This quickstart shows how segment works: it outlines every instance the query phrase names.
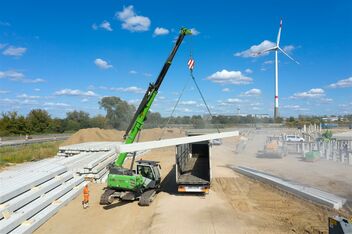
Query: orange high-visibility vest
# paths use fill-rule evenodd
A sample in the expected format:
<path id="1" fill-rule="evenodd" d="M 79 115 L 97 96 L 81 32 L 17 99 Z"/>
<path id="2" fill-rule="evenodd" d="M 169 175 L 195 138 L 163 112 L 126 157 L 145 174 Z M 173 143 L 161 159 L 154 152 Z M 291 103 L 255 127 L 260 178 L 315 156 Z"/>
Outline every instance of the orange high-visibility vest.
<path id="1" fill-rule="evenodd" d="M 89 191 L 88 187 L 84 187 L 83 192 L 83 198 L 85 202 L 88 202 L 89 200 Z"/>

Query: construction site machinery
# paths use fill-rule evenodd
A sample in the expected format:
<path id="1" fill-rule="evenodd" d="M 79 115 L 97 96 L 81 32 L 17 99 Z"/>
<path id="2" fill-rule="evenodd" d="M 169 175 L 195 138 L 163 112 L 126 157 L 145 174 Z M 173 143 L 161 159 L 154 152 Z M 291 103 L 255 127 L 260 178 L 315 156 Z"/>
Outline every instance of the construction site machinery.
<path id="1" fill-rule="evenodd" d="M 136 161 L 136 170 L 133 169 L 134 157 L 133 157 L 130 169 L 122 167 L 127 156 L 127 152 L 120 152 L 114 163 L 110 165 L 106 188 L 100 199 L 100 204 L 107 205 L 111 204 L 115 200 L 129 200 L 127 201 L 139 200 L 139 205 L 146 206 L 150 204 L 154 198 L 160 185 L 161 178 L 160 173 L 160 167 L 159 162 L 142 160 Z M 150 108 L 166 75 L 175 55 L 185 36 L 191 34 L 191 30 L 185 28 L 181 28 L 178 38 L 155 83 L 151 83 L 148 88 L 124 135 L 125 144 L 132 144 L 141 130 L 148 114 Z"/>
<path id="2" fill-rule="evenodd" d="M 277 136 L 270 136 L 268 137 L 267 137 L 265 145 L 263 150 L 258 151 L 257 156 L 259 158 L 281 158 L 285 157 L 288 153 L 287 147 L 286 147 L 282 138 L 283 137 Z"/>
<path id="3" fill-rule="evenodd" d="M 351 221 L 347 219 L 340 216 L 337 216 L 333 217 L 329 217 L 329 234 L 352 234 L 352 225 Z"/>

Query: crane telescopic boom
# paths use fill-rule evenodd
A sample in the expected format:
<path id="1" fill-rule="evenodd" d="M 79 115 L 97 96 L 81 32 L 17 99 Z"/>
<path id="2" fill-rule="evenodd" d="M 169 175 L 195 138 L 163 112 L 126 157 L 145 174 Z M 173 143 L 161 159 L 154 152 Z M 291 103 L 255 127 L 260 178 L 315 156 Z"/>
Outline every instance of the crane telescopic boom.
<path id="1" fill-rule="evenodd" d="M 127 129 L 124 136 L 125 144 L 129 144 L 133 143 L 136 137 L 141 130 L 145 121 L 146 117 L 153 102 L 156 96 L 165 76 L 166 75 L 176 53 L 183 40 L 186 35 L 192 34 L 190 29 L 185 28 L 181 28 L 180 33 L 176 42 L 160 73 L 155 83 L 150 83 L 148 88 L 144 96 Z M 123 152 L 119 154 L 115 162 L 115 166 L 122 167 L 123 164 L 128 154 Z"/>

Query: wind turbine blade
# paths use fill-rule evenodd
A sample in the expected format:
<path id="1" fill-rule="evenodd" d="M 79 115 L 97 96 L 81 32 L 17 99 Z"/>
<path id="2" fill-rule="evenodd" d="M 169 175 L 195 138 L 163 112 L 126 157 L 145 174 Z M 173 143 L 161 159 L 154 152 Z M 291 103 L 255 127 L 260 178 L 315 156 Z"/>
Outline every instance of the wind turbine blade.
<path id="1" fill-rule="evenodd" d="M 298 64 L 301 64 L 299 62 L 294 59 L 289 55 L 282 49 L 279 47 L 278 48 L 279 50 L 289 58 L 293 61 Z"/>
<path id="2" fill-rule="evenodd" d="M 282 19 L 280 19 L 280 25 L 277 38 L 277 44 L 276 42 L 277 46 L 279 46 L 281 34 L 282 26 Z"/>
<path id="3" fill-rule="evenodd" d="M 253 53 L 256 55 L 260 55 L 267 52 L 274 51 L 278 48 L 276 47 L 271 47 L 273 48 L 269 48 L 262 51 L 257 52 Z"/>

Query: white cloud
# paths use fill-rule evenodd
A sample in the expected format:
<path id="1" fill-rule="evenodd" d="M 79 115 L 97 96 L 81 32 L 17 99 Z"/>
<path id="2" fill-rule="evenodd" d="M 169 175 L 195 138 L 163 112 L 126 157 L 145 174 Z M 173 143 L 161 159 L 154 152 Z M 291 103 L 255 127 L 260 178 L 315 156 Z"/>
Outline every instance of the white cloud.
<path id="1" fill-rule="evenodd" d="M 225 101 L 228 103 L 239 103 L 243 102 L 243 100 L 236 98 L 230 98 Z"/>
<path id="2" fill-rule="evenodd" d="M 84 98 L 80 101 L 83 102 L 88 102 L 90 100 L 88 98 Z"/>
<path id="3" fill-rule="evenodd" d="M 255 103 L 250 103 L 250 106 L 258 106 L 263 105 L 261 103 L 257 102 Z"/>
<path id="4" fill-rule="evenodd" d="M 76 90 L 70 89 L 64 89 L 62 90 L 57 91 L 56 90 L 55 95 L 60 96 L 85 96 L 89 97 L 96 96 L 98 95 L 92 91 L 89 91 L 85 92 L 75 89 Z"/>
<path id="5" fill-rule="evenodd" d="M 34 91 L 39 92 L 41 90 L 39 88 L 35 88 Z"/>
<path id="6" fill-rule="evenodd" d="M 0 94 L 5 94 L 10 93 L 10 91 L 4 90 L 0 90 Z"/>
<path id="7" fill-rule="evenodd" d="M 138 72 L 134 70 L 130 70 L 129 73 L 132 74 L 137 74 Z"/>
<path id="8" fill-rule="evenodd" d="M 150 73 L 143 73 L 143 75 L 147 77 L 151 77 L 153 75 Z"/>
<path id="9" fill-rule="evenodd" d="M 98 28 L 98 26 L 95 22 L 92 26 L 93 31 L 94 30 L 97 30 Z"/>
<path id="10" fill-rule="evenodd" d="M 113 31 L 113 28 L 112 30 L 111 26 L 110 22 L 109 22 L 105 20 L 98 26 L 101 28 L 106 30 L 107 31 Z"/>
<path id="11" fill-rule="evenodd" d="M 57 102 L 57 103 L 50 102 L 46 102 L 42 105 L 52 107 L 67 107 L 71 106 L 69 104 Z"/>
<path id="12" fill-rule="evenodd" d="M 288 46 L 284 46 L 283 49 L 286 53 L 291 53 L 295 48 L 295 46 L 291 45 L 286 45 Z"/>
<path id="13" fill-rule="evenodd" d="M 100 58 L 98 58 L 94 60 L 94 62 L 96 65 L 97 66 L 101 69 L 108 69 L 112 67 L 113 66 L 106 61 Z"/>
<path id="14" fill-rule="evenodd" d="M 144 89 L 134 86 L 130 86 L 132 87 L 120 88 L 110 88 L 110 90 L 123 92 L 138 93 L 144 93 L 145 91 Z"/>
<path id="15" fill-rule="evenodd" d="M 210 76 L 205 79 L 210 80 L 215 83 L 224 84 L 233 84 L 237 85 L 242 84 L 247 84 L 252 83 L 253 79 L 242 74 L 241 71 L 228 71 L 225 69 L 221 70 L 223 71 L 218 71 L 214 73 Z"/>
<path id="16" fill-rule="evenodd" d="M 3 55 L 10 56 L 20 57 L 21 56 L 27 51 L 27 48 L 22 47 L 18 47 L 10 46 L 3 51 Z"/>
<path id="17" fill-rule="evenodd" d="M 23 79 L 22 82 L 27 83 L 42 83 L 46 81 L 43 79 L 37 78 L 35 79 Z"/>
<path id="18" fill-rule="evenodd" d="M 268 61 L 264 61 L 263 64 L 273 64 L 275 62 L 272 60 L 266 60 Z"/>
<path id="19" fill-rule="evenodd" d="M 6 47 L 7 45 L 8 44 L 4 44 L 0 43 L 0 49 L 2 49 Z"/>
<path id="20" fill-rule="evenodd" d="M 224 88 L 223 87 L 222 92 L 230 92 L 230 89 L 228 88 Z"/>
<path id="21" fill-rule="evenodd" d="M 155 36 L 165 35 L 169 34 L 169 30 L 165 28 L 160 27 L 156 27 L 153 34 Z"/>
<path id="22" fill-rule="evenodd" d="M 248 68 L 244 70 L 246 71 L 245 72 L 248 74 L 254 73 L 252 72 L 254 71 Z"/>
<path id="23" fill-rule="evenodd" d="M 26 76 L 22 73 L 14 70 L 10 70 L 6 71 L 0 71 L 0 79 L 2 78 L 6 78 L 12 81 L 19 81 L 25 83 L 38 83 L 45 82 L 45 80 L 37 78 L 38 79 L 29 79 L 24 77 Z"/>
<path id="24" fill-rule="evenodd" d="M 126 101 L 130 104 L 136 105 L 140 103 L 142 101 L 139 99 L 130 99 L 132 100 L 128 100 Z"/>
<path id="25" fill-rule="evenodd" d="M 304 98 L 319 98 L 325 96 L 325 91 L 323 89 L 319 88 L 313 88 L 308 91 L 304 92 L 296 93 L 292 96 L 290 97 L 295 99 Z"/>
<path id="26" fill-rule="evenodd" d="M 180 104 L 183 105 L 195 105 L 198 103 L 195 101 L 190 100 L 188 101 L 181 101 Z"/>
<path id="27" fill-rule="evenodd" d="M 149 18 L 144 16 L 140 16 L 136 14 L 132 5 L 131 5 L 127 7 L 123 7 L 123 11 L 115 13 L 115 17 L 122 21 L 122 28 L 128 30 L 132 32 L 137 32 L 148 31 L 150 26 L 151 22 Z"/>
<path id="28" fill-rule="evenodd" d="M 350 78 L 340 80 L 335 83 L 330 84 L 329 87 L 332 88 L 345 88 L 352 87 L 352 77 L 348 77 Z"/>
<path id="29" fill-rule="evenodd" d="M 329 104 L 333 102 L 333 99 L 331 98 L 322 98 L 321 97 L 320 102 L 325 104 Z"/>
<path id="30" fill-rule="evenodd" d="M 105 20 L 98 26 L 95 22 L 92 26 L 93 31 L 94 30 L 98 30 L 99 28 L 103 29 L 107 31 L 113 31 L 113 28 L 112 30 L 111 26 L 110 22 L 109 22 Z"/>
<path id="31" fill-rule="evenodd" d="M 243 93 L 242 96 L 260 96 L 262 93 L 260 89 L 254 88 L 252 89 L 251 89 Z"/>
<path id="32" fill-rule="evenodd" d="M 308 110 L 308 108 L 304 108 L 299 105 L 286 105 L 281 107 L 284 109 L 289 109 L 299 111 L 304 111 Z"/>
<path id="33" fill-rule="evenodd" d="M 9 70 L 7 71 L 0 71 L 0 79 L 3 78 L 7 78 L 11 80 L 16 81 L 20 80 L 24 78 L 24 74 L 20 72 L 18 72 L 14 70 Z"/>
<path id="34" fill-rule="evenodd" d="M 17 98 L 32 99 L 38 99 L 41 97 L 39 96 L 34 96 L 28 95 L 24 93 L 25 94 L 18 95 Z"/>
<path id="35" fill-rule="evenodd" d="M 193 28 L 190 29 L 193 36 L 194 35 L 195 36 L 200 34 L 200 33 L 197 29 Z"/>
<path id="36" fill-rule="evenodd" d="M 276 46 L 276 44 L 275 43 L 268 40 L 265 40 L 258 45 L 254 45 L 252 46 L 248 49 L 244 51 L 235 53 L 234 55 L 240 57 L 246 57 L 244 58 L 250 57 L 254 57 L 263 56 L 268 54 L 268 52 L 264 53 L 258 55 L 258 53 L 262 51 Z"/>

